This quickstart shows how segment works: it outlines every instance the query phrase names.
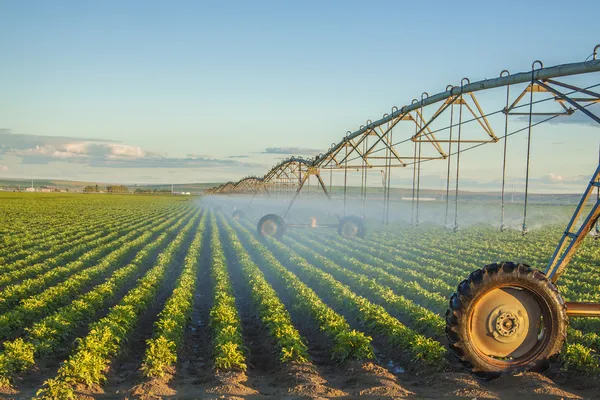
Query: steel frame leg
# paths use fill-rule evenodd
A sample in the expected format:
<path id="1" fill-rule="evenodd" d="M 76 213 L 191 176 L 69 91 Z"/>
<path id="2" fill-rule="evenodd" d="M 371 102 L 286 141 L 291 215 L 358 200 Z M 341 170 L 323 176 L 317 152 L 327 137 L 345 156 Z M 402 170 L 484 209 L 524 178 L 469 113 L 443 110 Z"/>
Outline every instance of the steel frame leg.
<path id="1" fill-rule="evenodd" d="M 595 188 L 600 187 L 600 166 L 599 164 L 571 219 L 552 257 L 549 262 L 545 271 L 546 276 L 554 282 L 558 280 L 583 240 L 597 222 L 600 216 L 600 199 L 596 199 L 595 203 L 577 232 L 572 231 L 581 218 L 584 208 L 587 204 Z"/>

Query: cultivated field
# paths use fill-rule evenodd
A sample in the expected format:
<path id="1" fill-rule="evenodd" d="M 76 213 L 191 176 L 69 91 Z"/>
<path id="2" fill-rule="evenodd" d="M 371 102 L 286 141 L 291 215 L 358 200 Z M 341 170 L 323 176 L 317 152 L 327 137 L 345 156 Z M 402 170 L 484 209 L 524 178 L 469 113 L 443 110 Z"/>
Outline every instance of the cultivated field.
<path id="1" fill-rule="evenodd" d="M 127 196 L 0 193 L 0 387 L 4 398 L 99 398 L 179 398 L 260 397 L 385 398 L 411 397 L 506 398 L 542 396 L 548 398 L 599 398 L 600 372 L 600 320 L 571 318 L 568 340 L 561 357 L 547 374 L 523 373 L 484 383 L 463 372 L 447 353 L 444 316 L 451 293 L 471 271 L 496 261 L 524 262 L 543 269 L 565 224 L 534 230 L 524 238 L 518 231 L 501 233 L 489 227 L 473 226 L 454 234 L 436 226 L 370 225 L 366 239 L 343 240 L 334 230 L 290 229 L 281 242 L 255 237 L 257 215 L 233 222 L 229 210 L 216 211 L 195 198 Z M 600 242 L 589 238 L 559 282 L 565 299 L 600 302 Z"/>

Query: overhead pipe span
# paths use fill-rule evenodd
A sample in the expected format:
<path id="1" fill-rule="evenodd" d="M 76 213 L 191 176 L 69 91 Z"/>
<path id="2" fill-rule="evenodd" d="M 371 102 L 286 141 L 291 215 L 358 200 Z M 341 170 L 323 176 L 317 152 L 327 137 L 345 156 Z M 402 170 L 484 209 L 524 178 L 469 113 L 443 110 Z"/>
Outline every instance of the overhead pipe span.
<path id="1" fill-rule="evenodd" d="M 529 83 L 533 80 L 542 80 L 560 77 L 583 74 L 600 71 L 600 60 L 593 59 L 589 61 L 576 63 L 564 64 L 506 76 L 474 82 L 461 86 L 455 86 L 448 90 L 422 99 L 411 104 L 407 105 L 376 121 L 370 123 L 359 129 L 347 135 L 342 141 L 315 160 L 314 165 L 318 165 L 327 159 L 328 156 L 336 151 L 343 146 L 346 141 L 353 139 L 375 128 L 391 121 L 398 117 L 421 108 L 447 99 L 454 95 L 465 94 L 473 92 L 523 83 Z"/>
<path id="2" fill-rule="evenodd" d="M 310 159 L 305 159 L 301 157 L 291 157 L 281 161 L 270 169 L 262 178 L 256 177 L 249 177 L 266 183 L 273 177 L 275 172 L 291 163 L 298 163 L 317 168 L 328 160 L 329 156 L 335 153 L 349 141 L 397 118 L 419 109 L 445 100 L 453 96 L 529 82 L 538 80 L 542 81 L 554 78 L 591 73 L 600 71 L 600 59 L 597 59 L 597 45 L 591 60 L 583 62 L 564 64 L 543 68 L 541 61 L 535 61 L 532 66 L 532 70 L 509 75 L 502 74 L 496 78 L 483 80 L 458 86 L 449 86 L 445 91 L 426 97 L 422 96 L 420 101 L 416 100 L 411 104 L 396 110 L 380 119 L 373 122 L 369 122 L 356 131 L 349 133 L 338 143 L 331 147 L 328 151 Z M 233 181 L 212 189 L 217 192 L 229 184 L 236 185 Z M 464 77 L 463 82 L 469 80 Z M 541 68 L 535 69 L 538 64 Z M 248 177 L 237 182 L 248 179 Z"/>

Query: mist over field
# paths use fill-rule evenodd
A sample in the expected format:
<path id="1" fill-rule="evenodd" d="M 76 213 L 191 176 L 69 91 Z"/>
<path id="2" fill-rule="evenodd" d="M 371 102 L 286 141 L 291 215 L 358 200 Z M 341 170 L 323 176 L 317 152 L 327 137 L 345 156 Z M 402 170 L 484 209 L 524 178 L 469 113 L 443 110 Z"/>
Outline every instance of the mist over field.
<path id="1" fill-rule="evenodd" d="M 302 223 L 309 224 L 311 216 L 317 219 L 317 224 L 335 224 L 345 215 L 364 216 L 370 229 L 379 229 L 384 219 L 384 202 L 380 199 L 367 199 L 366 203 L 357 197 L 347 199 L 345 211 L 343 198 L 326 199 L 322 196 L 309 197 L 301 195 L 293 204 L 285 219 L 287 223 L 298 224 Z M 220 205 L 223 212 L 229 215 L 235 210 L 241 210 L 256 222 L 265 214 L 276 214 L 283 217 L 292 201 L 290 197 L 275 197 L 236 195 L 204 196 L 205 201 L 213 205 Z M 468 201 L 459 201 L 457 223 L 460 229 L 476 225 L 499 229 L 501 222 L 501 201 L 478 200 Z M 527 208 L 527 227 L 531 232 L 548 227 L 566 226 L 576 205 L 555 205 L 530 203 Z M 455 203 L 453 197 L 447 206 L 446 201 L 434 200 L 430 198 L 421 198 L 418 205 L 418 224 L 425 226 L 444 226 L 453 228 L 455 224 Z M 390 201 L 388 218 L 389 224 L 407 224 L 416 223 L 417 213 L 417 204 L 409 199 Z M 522 230 L 524 207 L 523 203 L 512 203 L 508 201 L 505 205 L 504 223 L 507 230 Z"/>

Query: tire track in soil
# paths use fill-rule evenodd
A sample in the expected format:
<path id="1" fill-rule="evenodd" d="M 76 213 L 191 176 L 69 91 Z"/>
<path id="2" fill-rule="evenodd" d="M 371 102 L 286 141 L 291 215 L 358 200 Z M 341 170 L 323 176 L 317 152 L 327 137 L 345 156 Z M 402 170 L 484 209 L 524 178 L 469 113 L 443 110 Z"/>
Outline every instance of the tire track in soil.
<path id="1" fill-rule="evenodd" d="M 146 345 L 146 340 L 152 337 L 154 323 L 167 300 L 174 290 L 177 279 L 183 270 L 184 260 L 193 239 L 194 233 L 199 226 L 200 217 L 175 253 L 173 262 L 168 267 L 167 275 L 153 303 L 142 315 L 132 335 L 131 340 L 127 342 L 122 351 L 113 361 L 110 366 L 110 370 L 106 375 L 106 383 L 103 387 L 104 392 L 95 398 L 105 398 L 126 397 L 136 384 L 144 381 L 140 369 L 145 355 Z"/>
<path id="2" fill-rule="evenodd" d="M 16 398 L 32 398 L 37 390 L 42 386 L 45 380 L 56 375 L 61 363 L 73 352 L 76 347 L 76 343 L 74 339 L 84 337 L 89 331 L 89 325 L 103 318 L 108 314 L 113 306 L 119 303 L 124 296 L 136 285 L 138 279 L 142 277 L 156 262 L 159 253 L 166 247 L 167 242 L 163 247 L 155 250 L 151 254 L 148 262 L 144 264 L 143 268 L 134 275 L 126 285 L 118 291 L 102 310 L 98 311 L 92 318 L 81 326 L 75 328 L 69 336 L 72 340 L 59 346 L 51 353 L 36 361 L 36 368 L 23 376 L 18 378 L 14 388 L 20 393 Z M 157 233 L 152 239 L 156 239 L 160 233 Z"/>

